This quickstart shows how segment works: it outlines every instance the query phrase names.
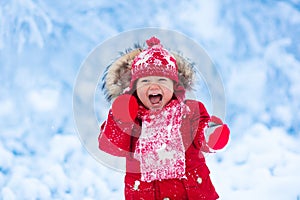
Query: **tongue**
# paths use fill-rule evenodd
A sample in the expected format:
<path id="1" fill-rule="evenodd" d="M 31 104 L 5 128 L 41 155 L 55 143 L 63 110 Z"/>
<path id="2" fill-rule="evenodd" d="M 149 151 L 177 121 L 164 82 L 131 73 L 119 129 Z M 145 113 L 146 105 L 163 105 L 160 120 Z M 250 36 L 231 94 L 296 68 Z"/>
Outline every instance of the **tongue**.
<path id="1" fill-rule="evenodd" d="M 161 96 L 159 95 L 155 95 L 157 96 L 151 96 L 149 97 L 150 101 L 152 104 L 156 104 L 160 102 L 161 98 Z"/>

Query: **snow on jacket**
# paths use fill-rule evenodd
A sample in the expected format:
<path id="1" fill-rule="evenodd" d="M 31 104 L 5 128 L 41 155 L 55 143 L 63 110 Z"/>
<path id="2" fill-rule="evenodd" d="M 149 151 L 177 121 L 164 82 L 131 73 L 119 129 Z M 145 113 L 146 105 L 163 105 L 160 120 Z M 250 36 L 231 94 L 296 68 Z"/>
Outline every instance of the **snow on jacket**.
<path id="1" fill-rule="evenodd" d="M 133 155 L 135 151 L 135 145 L 140 134 L 140 126 L 136 123 L 130 135 L 122 130 L 115 121 L 110 110 L 108 117 L 101 127 L 101 132 L 99 138 L 99 148 L 104 151 L 113 155 L 126 157 L 125 195 L 126 199 L 161 199 L 165 198 L 174 199 L 197 199 L 217 199 L 218 196 L 211 182 L 209 175 L 209 169 L 205 163 L 205 159 L 202 151 L 207 151 L 203 130 L 207 122 L 210 118 L 204 106 L 201 102 L 186 99 L 185 104 L 189 107 L 190 111 L 182 120 L 182 125 L 180 130 L 182 134 L 183 143 L 185 148 L 186 172 L 186 179 L 174 179 L 148 182 L 144 182 L 140 180 L 141 177 L 139 171 L 140 164 L 138 160 L 134 159 Z"/>

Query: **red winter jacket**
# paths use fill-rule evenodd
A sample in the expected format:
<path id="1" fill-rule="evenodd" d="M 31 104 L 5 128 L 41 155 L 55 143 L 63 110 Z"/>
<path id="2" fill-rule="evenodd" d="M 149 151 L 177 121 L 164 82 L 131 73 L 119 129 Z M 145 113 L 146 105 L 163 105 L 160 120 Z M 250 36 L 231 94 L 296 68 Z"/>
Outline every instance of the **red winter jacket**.
<path id="1" fill-rule="evenodd" d="M 210 118 L 203 104 L 200 102 L 192 100 L 186 100 L 185 102 L 191 111 L 183 118 L 180 130 L 185 149 L 186 171 L 186 175 L 187 179 L 174 179 L 160 180 L 149 182 L 144 182 L 140 180 L 140 162 L 132 157 L 135 150 L 135 145 L 140 134 L 140 126 L 136 124 L 129 128 L 121 130 L 114 120 L 110 109 L 107 120 L 102 124 L 100 134 L 98 139 L 99 143 L 99 148 L 104 151 L 115 156 L 119 156 L 126 157 L 125 195 L 125 198 L 129 200 L 138 200 L 142 199 L 146 200 L 167 199 L 176 199 L 181 200 L 186 199 L 195 200 L 206 199 L 213 200 L 219 198 L 212 183 L 209 174 L 210 172 L 206 164 L 202 151 L 207 152 L 209 151 L 204 138 L 204 130 L 203 130 Z"/>

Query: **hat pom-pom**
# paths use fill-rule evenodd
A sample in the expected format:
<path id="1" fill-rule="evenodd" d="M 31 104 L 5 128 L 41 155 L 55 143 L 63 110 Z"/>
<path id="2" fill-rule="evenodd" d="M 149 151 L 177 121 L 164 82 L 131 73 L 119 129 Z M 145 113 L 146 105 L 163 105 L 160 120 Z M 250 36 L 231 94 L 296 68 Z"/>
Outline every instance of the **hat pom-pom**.
<path id="1" fill-rule="evenodd" d="M 150 48 L 155 45 L 160 45 L 161 47 L 160 43 L 160 40 L 157 38 L 153 36 L 154 37 L 149 38 L 151 39 L 146 40 L 146 42 L 149 48 Z"/>

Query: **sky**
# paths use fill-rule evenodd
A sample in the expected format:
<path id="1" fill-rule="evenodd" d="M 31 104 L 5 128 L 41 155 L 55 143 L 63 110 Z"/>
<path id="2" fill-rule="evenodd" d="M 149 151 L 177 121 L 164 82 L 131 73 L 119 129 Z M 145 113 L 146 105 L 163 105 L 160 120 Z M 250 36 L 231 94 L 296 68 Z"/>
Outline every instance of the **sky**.
<path id="1" fill-rule="evenodd" d="M 75 120 L 78 113 L 74 108 L 74 93 L 80 76 L 87 60 L 96 50 L 124 33 L 143 28 L 155 27 L 179 33 L 203 48 L 213 63 L 221 79 L 225 97 L 225 106 L 224 119 L 231 129 L 231 136 L 229 144 L 225 150 L 207 156 L 207 163 L 211 171 L 212 180 L 222 200 L 237 199 L 254 199 L 295 200 L 300 199 L 300 153 L 299 149 L 300 141 L 300 51 L 300 4 L 299 0 L 281 1 L 199 1 L 195 0 L 183 1 L 99 1 L 93 0 L 78 2 L 65 1 L 17 0 L 5 0 L 0 2 L 0 183 L 0 199 L 123 199 L 123 173 L 113 169 L 97 159 L 97 155 L 86 146 L 80 135 L 79 122 Z M 95 119 L 83 121 L 96 139 L 99 132 L 97 127 L 104 120 L 109 104 L 102 102 L 97 104 Z M 101 90 L 93 85 L 83 85 L 82 88 L 92 88 L 101 97 Z M 120 47 L 124 47 L 135 39 L 127 39 Z M 108 56 L 117 55 L 118 52 L 110 52 L 108 47 Z M 205 101 L 210 104 L 209 96 Z"/>

